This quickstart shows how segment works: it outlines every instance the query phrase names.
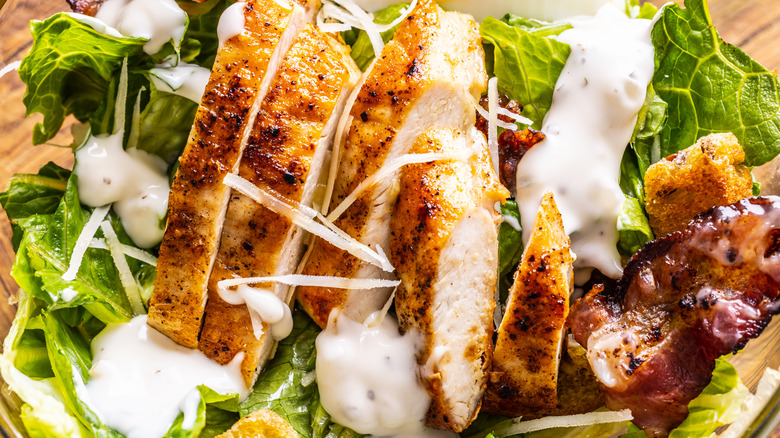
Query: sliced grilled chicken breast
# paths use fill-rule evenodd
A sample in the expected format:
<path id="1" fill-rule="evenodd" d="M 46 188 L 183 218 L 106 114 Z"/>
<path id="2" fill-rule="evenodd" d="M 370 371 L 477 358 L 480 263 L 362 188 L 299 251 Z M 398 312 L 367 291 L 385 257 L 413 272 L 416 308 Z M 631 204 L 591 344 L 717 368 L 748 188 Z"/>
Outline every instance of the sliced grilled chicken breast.
<path id="1" fill-rule="evenodd" d="M 533 229 L 510 291 L 506 312 L 499 328 L 488 388 L 483 403 L 483 410 L 512 417 L 553 409 L 557 406 L 558 373 L 565 336 L 565 324 L 569 307 L 569 298 L 573 285 L 572 264 L 574 259 L 570 249 L 570 239 L 565 233 L 560 213 L 557 208 L 552 193 L 548 192 L 543 197 L 533 225 Z"/>
<path id="2" fill-rule="evenodd" d="M 393 40 L 389 42 L 367 75 L 349 114 L 351 121 L 344 143 L 340 147 L 339 166 L 331 204 L 331 210 L 351 193 L 358 185 L 392 159 L 407 153 L 417 137 L 431 127 L 462 129 L 474 125 L 475 114 L 468 94 L 475 98 L 486 88 L 487 77 L 484 67 L 484 55 L 477 25 L 471 17 L 453 12 L 444 12 L 431 0 L 421 0 L 399 27 Z M 363 193 L 335 223 L 339 228 L 366 245 L 387 250 L 389 245 L 389 223 L 397 189 L 397 177 L 391 176 Z M 298 287 L 297 297 L 304 308 L 321 327 L 326 326 L 330 310 L 343 307 L 346 316 L 360 322 L 384 304 L 389 297 L 390 289 L 349 290 L 314 287 Z M 393 276 L 317 238 L 303 273 L 311 275 L 323 275 L 356 278 L 388 278 Z"/>
<path id="3" fill-rule="evenodd" d="M 149 303 L 148 324 L 184 346 L 196 349 L 206 301 L 208 279 L 216 256 L 230 191 L 222 182 L 226 174 L 236 172 L 257 110 L 281 61 L 298 32 L 308 18 L 304 9 L 296 4 L 285 7 L 275 0 L 249 0 L 244 7 L 244 32 L 228 39 L 218 53 L 187 144 L 169 195 L 168 223 L 160 249 L 154 291 Z"/>
<path id="4" fill-rule="evenodd" d="M 436 152 L 453 153 L 474 147 L 479 153 L 464 161 L 455 160 L 409 165 L 401 171 L 400 190 L 391 221 L 391 257 L 402 282 L 397 291 L 395 301 L 400 327 L 405 331 L 419 331 L 424 337 L 418 357 L 423 381 L 432 399 L 427 421 L 430 426 L 460 432 L 468 426 L 476 415 L 485 388 L 491 355 L 498 257 L 497 222 L 500 218 L 494 208 L 496 202 L 503 202 L 509 194 L 499 181 L 493 169 L 484 136 L 473 127 L 468 132 L 433 129 L 419 137 L 412 150 L 416 153 Z"/>
<path id="5" fill-rule="evenodd" d="M 344 46 L 322 33 L 312 25 L 307 25 L 290 48 L 262 104 L 239 167 L 239 175 L 260 187 L 280 194 L 289 200 L 310 206 L 335 133 L 335 126 L 360 73 Z M 271 211 L 242 194 L 234 192 L 229 204 L 218 255 L 209 282 L 209 295 L 198 347 L 209 357 L 223 364 L 230 362 L 236 354 L 243 352 L 242 374 L 250 387 L 275 346 L 267 324 L 263 323 L 263 334 L 259 339 L 255 337 L 248 309 L 245 305 L 230 305 L 221 299 L 217 287 L 219 281 L 235 277 L 249 277 L 292 274 L 296 269 L 301 257 L 303 231 L 292 225 L 291 221 Z M 279 298 L 289 303 L 291 296 L 288 285 L 267 285 Z"/>

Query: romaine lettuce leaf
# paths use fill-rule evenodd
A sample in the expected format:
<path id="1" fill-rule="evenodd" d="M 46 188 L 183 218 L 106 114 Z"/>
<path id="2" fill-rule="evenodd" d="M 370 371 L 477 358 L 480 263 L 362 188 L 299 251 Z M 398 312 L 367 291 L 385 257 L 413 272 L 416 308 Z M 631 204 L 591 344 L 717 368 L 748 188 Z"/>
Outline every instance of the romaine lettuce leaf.
<path id="1" fill-rule="evenodd" d="M 374 50 L 365 31 L 354 28 L 348 31 L 342 32 L 342 36 L 345 42 L 352 47 L 351 56 L 355 61 L 358 67 L 364 72 L 373 60 L 375 56 Z M 390 24 L 394 20 L 400 16 L 409 3 L 398 3 L 380 10 L 374 13 L 374 22 L 378 24 Z M 395 26 L 389 30 L 381 33 L 382 38 L 385 43 L 391 40 L 398 26 Z"/>
<path id="2" fill-rule="evenodd" d="M 187 429 L 183 428 L 184 414 L 180 413 L 165 436 L 165 438 L 210 438 L 226 431 L 239 419 L 238 412 L 238 394 L 222 395 L 201 384 L 197 389 L 200 394 L 200 398 L 195 419 L 193 425 Z"/>
<path id="3" fill-rule="evenodd" d="M 668 119 L 660 136 L 660 156 L 664 157 L 692 145 L 699 137 L 716 132 L 734 132 L 747 155 L 745 165 L 754 166 L 768 162 L 780 152 L 780 89 L 777 76 L 752 59 L 738 48 L 723 42 L 713 26 L 707 8 L 707 0 L 685 0 L 685 10 L 675 4 L 668 5 L 652 31 L 652 39 L 655 50 L 656 71 L 653 80 L 653 87 L 662 100 L 668 103 Z"/>
<path id="4" fill-rule="evenodd" d="M 77 20 L 68 14 L 59 13 L 43 21 L 32 21 L 31 26 L 34 43 L 29 53 L 24 58 L 18 71 L 20 78 L 28 86 L 23 101 L 26 107 L 26 114 L 42 113 L 44 120 L 36 125 L 33 134 L 33 144 L 42 144 L 54 137 L 62 125 L 66 115 L 72 114 L 81 121 L 86 121 L 99 105 L 111 79 L 121 67 L 123 60 L 128 57 L 130 67 L 135 67 L 152 62 L 143 51 L 145 39 L 131 38 L 118 38 L 101 34 L 88 25 Z"/>
<path id="5" fill-rule="evenodd" d="M 294 428 L 301 438 L 350 438 L 363 436 L 347 428 L 332 422 L 329 416 L 321 406 L 316 382 L 303 386 L 304 377 L 314 372 L 316 360 L 315 339 L 322 330 L 301 310 L 296 308 L 293 318 L 293 329 L 290 335 L 279 342 L 275 356 L 267 365 L 265 369 L 259 376 L 252 393 L 239 406 L 239 412 L 242 417 L 261 409 L 268 409 L 274 411 L 287 421 Z"/>
<path id="6" fill-rule="evenodd" d="M 219 41 L 217 34 L 217 26 L 223 11 L 233 2 L 229 0 L 209 0 L 203 3 L 185 2 L 179 2 L 179 6 L 188 14 L 189 22 L 181 50 L 181 59 L 185 62 L 198 64 L 206 68 L 211 69 L 218 49 Z"/>
<path id="7" fill-rule="evenodd" d="M 631 147 L 628 146 L 621 161 L 620 186 L 626 198 L 617 219 L 618 239 L 617 247 L 619 252 L 623 257 L 628 258 L 634 253 L 654 238 L 644 206 L 644 187 L 643 174 L 640 170 L 636 155 Z"/>
<path id="8" fill-rule="evenodd" d="M 89 248 L 86 252 L 75 280 L 66 282 L 61 275 L 67 270 L 74 246 L 89 216 L 88 212 L 79 203 L 75 174 L 70 176 L 64 195 L 56 211 L 49 215 L 34 215 L 19 222 L 19 226 L 25 232 L 11 273 L 21 287 L 29 293 L 45 302 L 50 310 L 73 308 L 83 305 L 95 316 L 105 323 L 126 321 L 133 315 L 110 253 L 106 249 Z M 128 257 L 128 266 L 144 288 L 153 282 L 153 267 Z M 108 218 L 122 243 L 132 245 L 117 216 L 110 212 Z M 98 230 L 97 238 L 103 234 Z"/>
<path id="9" fill-rule="evenodd" d="M 518 226 L 521 223 L 519 210 L 516 201 L 509 199 L 501 208 L 502 216 L 509 218 L 501 223 L 498 233 L 499 283 L 499 293 L 500 303 L 505 302 L 514 279 L 514 273 L 522 257 L 524 247 L 522 237 L 522 231 L 515 228 L 509 221 L 517 221 Z"/>
<path id="10" fill-rule="evenodd" d="M 139 128 L 139 134 L 137 148 L 159 156 L 169 163 L 176 161 L 186 145 L 198 106 L 198 104 L 184 97 L 171 93 L 152 89 L 149 94 L 148 101 L 139 116 L 138 124 Z"/>
<path id="11" fill-rule="evenodd" d="M 691 401 L 688 406 L 689 414 L 682 424 L 670 432 L 669 438 L 695 438 L 710 435 L 719 427 L 733 422 L 740 411 L 745 399 L 750 392 L 740 380 L 736 369 L 725 357 L 716 359 L 716 364 L 711 381 L 704 389 L 701 394 Z"/>
<path id="12" fill-rule="evenodd" d="M 480 33 L 485 43 L 493 73 L 498 79 L 498 90 L 518 101 L 523 107 L 522 115 L 534 121 L 533 127 L 538 130 L 552 102 L 554 86 L 570 53 L 570 46 L 548 37 L 549 33 L 544 28 L 528 30 L 528 27 L 516 27 L 488 16 L 481 24 Z M 557 26 L 554 31 L 560 33 L 566 26 Z"/>
<path id="13" fill-rule="evenodd" d="M 312 437 L 310 406 L 317 395 L 316 383 L 305 386 L 301 383 L 303 377 L 314 370 L 316 358 L 315 347 L 315 340 L 321 329 L 303 311 L 297 310 L 294 314 L 293 330 L 289 336 L 279 342 L 275 355 L 258 378 L 252 393 L 239 405 L 239 412 L 242 417 L 257 410 L 264 409 L 272 410 L 288 421 L 301 437 Z"/>

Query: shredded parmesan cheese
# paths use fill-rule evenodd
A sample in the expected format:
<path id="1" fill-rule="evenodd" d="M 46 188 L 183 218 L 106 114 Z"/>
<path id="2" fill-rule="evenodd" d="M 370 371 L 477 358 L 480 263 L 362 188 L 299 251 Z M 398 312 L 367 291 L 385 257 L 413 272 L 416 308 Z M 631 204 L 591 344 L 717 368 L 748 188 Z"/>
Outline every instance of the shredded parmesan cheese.
<path id="1" fill-rule="evenodd" d="M 352 0 L 325 0 L 317 16 L 317 24 L 323 32 L 339 32 L 347 30 L 354 27 L 365 31 L 372 45 L 376 58 L 379 58 L 384 47 L 384 42 L 382 38 L 381 33 L 389 30 L 401 23 L 407 16 L 417 6 L 417 0 L 413 0 L 407 8 L 405 8 L 401 15 L 390 23 L 385 25 L 376 24 L 373 20 L 373 15 L 365 11 Z M 341 23 L 335 23 L 328 20 L 337 20 Z"/>
<path id="2" fill-rule="evenodd" d="M 628 408 L 620 411 L 600 411 L 583 414 L 560 416 L 552 416 L 516 423 L 500 430 L 495 431 L 502 436 L 507 436 L 532 432 L 546 429 L 562 427 L 574 427 L 628 421 L 632 420 L 633 416 Z"/>
<path id="3" fill-rule="evenodd" d="M 157 266 L 157 257 L 145 251 L 138 248 L 120 243 L 121 251 L 127 256 L 153 266 Z M 109 250 L 104 239 L 97 238 L 93 238 L 89 246 L 88 247 Z"/>
<path id="4" fill-rule="evenodd" d="M 457 153 L 433 153 L 407 154 L 396 158 L 390 161 L 373 174 L 364 180 L 335 208 L 328 214 L 327 219 L 330 221 L 334 221 L 350 207 L 359 197 L 363 192 L 391 175 L 404 166 L 411 164 L 419 164 L 436 161 L 445 160 L 463 160 L 474 154 L 471 149 Z"/>
<path id="5" fill-rule="evenodd" d="M 133 276 L 121 247 L 121 243 L 118 238 L 110 223 L 104 220 L 100 226 L 106 239 L 106 243 L 119 273 L 120 280 L 132 309 L 134 315 L 138 315 L 146 313 L 141 298 L 138 286 Z"/>
<path id="6" fill-rule="evenodd" d="M 498 142 L 497 138 L 498 134 L 498 115 L 497 111 L 498 107 L 498 101 L 497 78 L 493 77 L 488 82 L 488 146 L 491 156 L 494 169 L 497 175 L 500 173 L 498 167 L 499 163 Z"/>
<path id="7" fill-rule="evenodd" d="M 68 269 L 62 274 L 62 279 L 66 281 L 73 281 L 75 278 L 82 261 L 85 253 L 100 224 L 107 214 L 109 210 L 109 206 L 95 208 L 80 234 L 73 249 Z"/>
<path id="8" fill-rule="evenodd" d="M 0 78 L 4 77 L 9 72 L 18 70 L 19 67 L 21 63 L 21 61 L 16 61 L 8 64 L 0 70 Z"/>
<path id="9" fill-rule="evenodd" d="M 288 275 L 229 279 L 218 282 L 218 288 L 222 289 L 226 289 L 240 285 L 277 282 L 293 286 L 300 286 L 319 287 L 336 288 L 356 290 L 363 290 L 398 286 L 401 281 L 394 280 L 372 279 L 357 279 L 340 277 L 324 276 L 317 276 L 297 274 L 290 274 Z"/>
<path id="10" fill-rule="evenodd" d="M 227 174 L 224 179 L 224 184 L 240 192 L 273 211 L 289 219 L 296 225 L 364 261 L 379 267 L 387 272 L 393 272 L 394 268 L 386 256 L 378 253 L 344 233 L 338 233 L 333 230 L 335 226 L 313 209 L 285 199 L 280 195 L 267 190 L 263 190 L 244 179 L 234 174 Z M 319 218 L 325 225 L 316 222 L 314 218 Z"/>

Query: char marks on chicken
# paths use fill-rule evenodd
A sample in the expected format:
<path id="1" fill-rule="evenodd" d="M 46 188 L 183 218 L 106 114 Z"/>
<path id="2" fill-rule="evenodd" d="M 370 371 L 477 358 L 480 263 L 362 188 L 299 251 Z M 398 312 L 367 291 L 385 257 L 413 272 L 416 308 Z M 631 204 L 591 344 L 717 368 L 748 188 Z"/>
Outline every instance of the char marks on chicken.
<path id="1" fill-rule="evenodd" d="M 218 53 L 186 146 L 179 161 L 180 165 L 171 187 L 167 226 L 160 249 L 153 294 L 149 303 L 148 324 L 183 346 L 196 349 L 206 303 L 208 280 L 216 257 L 230 192 L 223 180 L 227 174 L 236 172 L 256 113 L 281 60 L 307 18 L 304 9 L 296 5 L 285 7 L 273 0 L 250 0 L 244 6 L 244 31 L 226 40 Z"/>
<path id="2" fill-rule="evenodd" d="M 330 208 L 334 208 L 347 197 L 364 181 L 392 160 L 406 154 L 420 135 L 432 128 L 464 130 L 473 126 L 475 121 L 472 99 L 476 99 L 487 86 L 483 51 L 477 23 L 469 16 L 442 10 L 433 0 L 421 0 L 398 27 L 393 39 L 384 48 L 380 56 L 366 74 L 353 106 L 349 112 L 346 137 L 342 144 L 335 145 L 339 150 L 337 171 Z M 390 243 L 390 223 L 393 205 L 398 194 L 397 171 L 362 193 L 334 223 L 338 228 L 365 245 L 387 251 Z M 296 296 L 302 306 L 322 328 L 326 326 L 331 309 L 343 308 L 347 317 L 361 322 L 373 312 L 382 308 L 392 292 L 390 288 L 367 290 L 350 290 L 321 287 L 298 287 Z M 316 239 L 302 274 L 357 278 L 393 278 L 391 274 L 361 260 L 321 239 Z"/>
<path id="3" fill-rule="evenodd" d="M 589 361 L 601 384 L 607 406 L 612 409 L 630 408 L 634 416 L 634 422 L 652 436 L 664 436 L 688 415 L 687 405 L 710 381 L 716 358 L 743 348 L 749 339 L 757 337 L 780 308 L 780 197 L 757 197 L 742 200 L 728 206 L 715 207 L 700 215 L 684 229 L 648 244 L 631 258 L 615 290 L 607 293 L 596 287 L 572 307 L 569 322 L 577 342 L 587 346 Z"/>
<path id="4" fill-rule="evenodd" d="M 239 166 L 239 175 L 262 189 L 279 194 L 288 200 L 307 206 L 311 205 L 335 132 L 335 125 L 360 73 L 345 46 L 308 24 L 298 35 L 284 59 L 262 103 Z M 241 193 L 233 192 L 227 211 L 218 254 L 209 282 L 207 303 L 198 346 L 207 356 L 222 364 L 227 364 L 239 353 L 244 353 L 241 370 L 247 385 L 251 387 L 258 373 L 269 357 L 275 344 L 269 332 L 270 326 L 263 322 L 263 334 L 256 338 L 249 311 L 245 305 L 230 305 L 220 298 L 217 282 L 235 277 L 256 277 L 294 274 L 301 257 L 304 233 L 288 219 L 275 213 Z M 266 285 L 279 299 L 289 303 L 292 297 L 288 286 L 277 283 Z"/>

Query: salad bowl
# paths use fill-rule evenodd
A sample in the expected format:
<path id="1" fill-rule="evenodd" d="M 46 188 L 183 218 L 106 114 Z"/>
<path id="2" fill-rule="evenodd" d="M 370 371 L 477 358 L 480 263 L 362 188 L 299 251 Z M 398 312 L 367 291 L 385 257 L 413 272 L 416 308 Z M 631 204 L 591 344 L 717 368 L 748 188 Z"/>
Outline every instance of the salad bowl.
<path id="1" fill-rule="evenodd" d="M 14 71 L 0 78 L 0 177 L 0 184 L 5 185 L 13 173 L 34 173 L 44 164 L 51 161 L 65 168 L 73 167 L 70 128 L 73 120 L 67 120 L 59 134 L 45 145 L 32 147 L 31 135 L 35 124 L 41 116 L 35 115 L 25 118 L 25 109 L 22 103 L 25 88 Z M 780 68 L 780 24 L 780 11 L 775 0 L 711 0 L 710 6 L 712 17 L 723 39 L 739 46 L 761 64 L 770 69 Z M 28 22 L 33 19 L 41 19 L 68 8 L 65 0 L 0 0 L 0 69 L 22 58 L 32 44 Z M 780 369 L 780 318 L 776 318 L 758 339 L 751 341 L 743 351 L 731 358 L 746 386 L 753 391 L 766 368 Z M 18 287 L 10 275 L 14 257 L 10 224 L 5 214 L 0 214 L 0 338 L 6 337 L 15 313 L 14 299 Z M 21 437 L 26 435 L 19 417 L 21 402 L 0 377 L 0 436 Z M 747 437 L 780 436 L 780 389 L 778 389 L 746 432 Z M 653 0 L 651 4 L 662 5 L 662 1 Z"/>

